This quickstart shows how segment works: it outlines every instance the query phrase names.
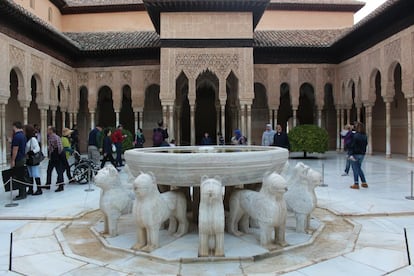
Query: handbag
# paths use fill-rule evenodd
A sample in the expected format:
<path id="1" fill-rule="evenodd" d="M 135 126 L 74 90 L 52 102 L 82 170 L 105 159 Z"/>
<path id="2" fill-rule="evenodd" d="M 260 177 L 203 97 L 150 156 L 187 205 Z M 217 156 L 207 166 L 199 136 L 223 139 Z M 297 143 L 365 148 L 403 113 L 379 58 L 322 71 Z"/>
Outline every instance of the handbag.
<path id="1" fill-rule="evenodd" d="M 34 153 L 33 150 L 31 150 L 28 152 L 28 156 L 26 160 L 26 165 L 31 166 L 36 166 L 40 164 L 44 159 L 45 158 L 42 151 L 41 150 L 38 152 Z M 32 139 L 30 143 L 30 148 L 32 148 Z"/>
<path id="2" fill-rule="evenodd" d="M 112 152 L 116 152 L 117 148 L 116 150 L 116 145 L 114 144 L 112 144 Z"/>

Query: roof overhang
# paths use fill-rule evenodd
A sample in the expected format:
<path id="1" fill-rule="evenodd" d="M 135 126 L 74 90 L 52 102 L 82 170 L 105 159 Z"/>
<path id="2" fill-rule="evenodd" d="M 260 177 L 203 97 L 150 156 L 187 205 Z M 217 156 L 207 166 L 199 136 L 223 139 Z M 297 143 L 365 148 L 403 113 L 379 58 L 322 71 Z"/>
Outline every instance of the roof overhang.
<path id="1" fill-rule="evenodd" d="M 357 1 L 316 1 L 318 0 L 305 2 L 306 1 L 292 1 L 287 0 L 283 1 L 271 1 L 266 10 L 276 10 L 299 11 L 322 11 L 345 12 L 351 12 L 355 13 L 365 6 L 365 3 Z"/>
<path id="2" fill-rule="evenodd" d="M 270 1 L 271 0 L 143 0 L 145 8 L 146 8 L 157 32 L 160 33 L 160 14 L 164 12 L 211 12 L 215 11 L 224 12 L 253 12 L 253 28 L 256 27 Z"/>

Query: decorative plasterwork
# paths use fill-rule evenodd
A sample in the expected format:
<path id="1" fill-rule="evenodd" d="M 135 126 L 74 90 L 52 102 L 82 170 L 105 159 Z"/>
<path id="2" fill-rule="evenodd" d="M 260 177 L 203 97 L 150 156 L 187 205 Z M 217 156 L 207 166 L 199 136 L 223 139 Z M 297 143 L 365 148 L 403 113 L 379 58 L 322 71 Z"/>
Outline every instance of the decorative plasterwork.
<path id="1" fill-rule="evenodd" d="M 186 72 L 188 77 L 195 78 L 201 73 L 207 69 L 215 73 L 219 77 L 226 77 L 232 70 L 237 72 L 239 67 L 239 54 L 223 54 L 219 53 L 209 54 L 204 53 L 202 54 L 177 54 L 175 61 L 176 73 L 176 77 L 182 71 Z"/>
<path id="2" fill-rule="evenodd" d="M 10 45 L 9 52 L 9 54 L 10 64 L 18 67 L 23 71 L 25 67 L 25 63 L 24 50 L 21 49 L 16 47 L 17 46 Z"/>
<path id="3" fill-rule="evenodd" d="M 31 55 L 31 68 L 32 72 L 35 72 L 39 74 L 42 74 L 43 70 L 43 59 L 34 55 Z"/>
<path id="4" fill-rule="evenodd" d="M 375 69 L 374 68 L 380 69 L 380 49 L 378 49 L 372 52 L 373 53 L 368 54 L 368 60 L 369 68 Z"/>
<path id="5" fill-rule="evenodd" d="M 316 83 L 316 69 L 314 68 L 299 68 L 298 71 L 298 77 L 299 83 L 297 84 L 301 85 L 304 83 L 308 83 L 314 86 Z"/>
<path id="6" fill-rule="evenodd" d="M 131 85 L 132 81 L 132 75 L 131 71 L 121 71 L 121 79 L 124 85 L 125 84 Z"/>
<path id="7" fill-rule="evenodd" d="M 386 45 L 385 46 L 384 55 L 386 63 L 387 64 L 389 64 L 395 61 L 396 61 L 400 62 L 401 58 L 401 39 L 396 39 L 398 40 L 395 40 Z"/>
<path id="8" fill-rule="evenodd" d="M 151 85 L 152 84 L 160 84 L 160 71 L 158 70 L 145 70 L 143 71 L 144 81 L 144 85 L 147 86 Z"/>
<path id="9" fill-rule="evenodd" d="M 331 83 L 333 86 L 335 79 L 335 73 L 334 69 L 330 68 L 324 68 L 323 71 L 323 79 L 325 83 Z"/>
<path id="10" fill-rule="evenodd" d="M 267 87 L 268 77 L 268 70 L 265 68 L 255 68 L 254 73 L 254 82 L 258 82 L 262 84 L 266 87 Z"/>
<path id="11" fill-rule="evenodd" d="M 77 76 L 78 86 L 78 87 L 83 86 L 87 86 L 89 77 L 88 78 L 88 73 L 86 72 L 78 72 Z"/>
<path id="12" fill-rule="evenodd" d="M 101 72 L 96 72 L 96 80 L 98 85 L 108 85 L 112 84 L 113 80 L 113 76 L 112 72 L 104 71 L 99 71 Z"/>
<path id="13" fill-rule="evenodd" d="M 280 82 L 282 83 L 287 82 L 285 83 L 290 83 L 291 77 L 291 69 L 289 68 L 282 68 L 279 70 L 280 78 Z"/>

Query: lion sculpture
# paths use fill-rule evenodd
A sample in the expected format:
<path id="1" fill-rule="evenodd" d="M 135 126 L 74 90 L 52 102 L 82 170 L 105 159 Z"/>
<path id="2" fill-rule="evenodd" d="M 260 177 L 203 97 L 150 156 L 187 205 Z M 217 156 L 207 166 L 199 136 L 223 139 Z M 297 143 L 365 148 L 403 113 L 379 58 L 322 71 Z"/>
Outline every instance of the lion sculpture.
<path id="1" fill-rule="evenodd" d="M 186 216 L 186 198 L 180 191 L 170 191 L 161 194 L 158 190 L 154 174 L 141 173 L 135 180 L 133 186 L 136 197 L 134 208 L 134 214 L 136 218 L 137 226 L 137 242 L 132 248 L 135 250 L 141 250 L 146 252 L 150 252 L 159 247 L 159 231 L 162 223 L 169 219 L 169 227 L 168 232 L 178 238 L 188 232 L 189 223 Z"/>
<path id="2" fill-rule="evenodd" d="M 100 204 L 100 208 L 104 215 L 104 229 L 103 233 L 113 237 L 118 235 L 118 220 L 121 215 L 131 213 L 135 197 L 133 192 L 128 190 L 123 187 L 119 179 L 118 172 L 113 166 L 107 166 L 101 169 L 100 169 L 95 177 L 95 184 L 101 188 Z"/>
<path id="3" fill-rule="evenodd" d="M 239 236 L 249 231 L 249 217 L 256 219 L 260 229 L 260 244 L 265 247 L 272 247 L 273 231 L 275 236 L 274 242 L 282 246 L 286 246 L 285 236 L 286 220 L 286 204 L 283 196 L 286 191 L 286 180 L 277 173 L 271 173 L 263 178 L 262 188 L 259 192 L 247 190 L 237 190 L 233 192 L 230 198 L 230 211 L 228 223 L 228 232 L 237 236 Z M 239 225 L 241 232 L 237 229 Z"/>
<path id="4" fill-rule="evenodd" d="M 288 181 L 288 190 L 285 194 L 284 197 L 289 208 L 294 211 L 296 218 L 296 232 L 305 233 L 309 228 L 310 216 L 317 204 L 317 198 L 314 190 L 321 182 L 322 177 L 320 173 L 314 170 L 300 161 L 293 169 L 292 175 Z"/>
<path id="5" fill-rule="evenodd" d="M 218 177 L 212 178 L 208 178 L 207 176 L 203 176 L 201 180 L 200 191 L 200 201 L 198 225 L 199 235 L 199 257 L 205 257 L 209 256 L 210 249 L 209 246 L 211 239 L 214 246 L 212 250 L 212 255 L 219 257 L 224 256 L 224 224 L 225 226 L 224 208 L 222 192 L 222 185 L 221 181 Z"/>

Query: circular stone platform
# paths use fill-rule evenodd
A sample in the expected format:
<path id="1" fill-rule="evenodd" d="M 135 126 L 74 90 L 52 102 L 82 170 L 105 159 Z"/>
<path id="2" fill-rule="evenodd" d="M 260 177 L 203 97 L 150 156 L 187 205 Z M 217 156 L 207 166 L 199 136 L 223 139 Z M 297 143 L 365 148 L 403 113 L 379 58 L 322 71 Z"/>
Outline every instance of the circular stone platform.
<path id="1" fill-rule="evenodd" d="M 198 257 L 198 232 L 194 224 L 190 225 L 190 232 L 178 239 L 169 234 L 167 230 L 160 230 L 160 247 L 150 253 L 147 253 L 130 249 L 136 242 L 136 228 L 134 218 L 132 214 L 128 214 L 121 217 L 119 221 L 118 228 L 119 235 L 115 237 L 106 237 L 100 234 L 103 230 L 104 224 L 100 221 L 93 226 L 92 230 L 101 241 L 105 247 L 124 251 L 165 261 L 202 261 L 207 259 L 220 261 L 225 260 L 252 259 L 269 257 L 279 253 L 288 251 L 303 246 L 311 244 L 323 229 L 324 224 L 315 218 L 311 218 L 311 229 L 310 233 L 296 233 L 295 228 L 296 221 L 292 213 L 288 215 L 286 229 L 286 240 L 289 245 L 285 247 L 275 245 L 270 249 L 260 246 L 259 239 L 259 228 L 250 228 L 251 232 L 240 237 L 225 233 L 224 244 L 225 257 Z"/>

